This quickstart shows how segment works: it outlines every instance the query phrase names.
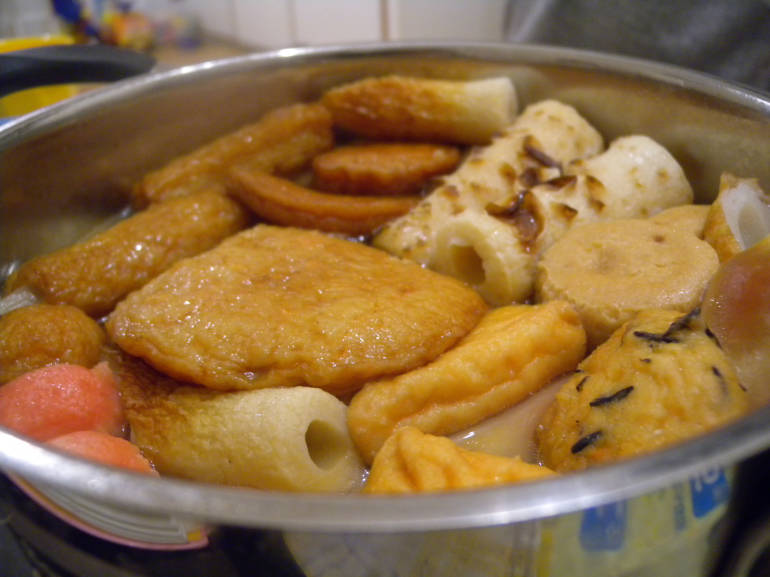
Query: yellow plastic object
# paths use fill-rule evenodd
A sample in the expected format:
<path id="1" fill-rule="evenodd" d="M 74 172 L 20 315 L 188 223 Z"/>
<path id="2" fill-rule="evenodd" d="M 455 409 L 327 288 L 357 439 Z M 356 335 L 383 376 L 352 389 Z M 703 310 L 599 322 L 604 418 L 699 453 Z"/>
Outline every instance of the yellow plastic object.
<path id="1" fill-rule="evenodd" d="M 73 96 L 77 94 L 77 87 L 73 85 L 56 85 L 24 90 L 0 98 L 0 117 L 16 116 L 25 114 Z M 0 38 L 0 53 L 44 46 L 67 44 L 73 44 L 75 39 L 66 35 L 48 35 L 50 36 L 15 38 Z"/>

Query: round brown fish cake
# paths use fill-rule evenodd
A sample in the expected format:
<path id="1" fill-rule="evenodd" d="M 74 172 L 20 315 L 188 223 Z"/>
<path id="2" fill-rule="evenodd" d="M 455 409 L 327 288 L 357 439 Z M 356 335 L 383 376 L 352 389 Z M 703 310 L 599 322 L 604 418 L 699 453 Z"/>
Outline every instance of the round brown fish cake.
<path id="1" fill-rule="evenodd" d="M 590 350 L 603 342 L 619 327 L 639 311 L 656 308 L 676 310 L 684 313 L 698 306 L 708 282 L 719 266 L 717 255 L 710 245 L 687 230 L 669 227 L 650 219 L 622 219 L 611 221 L 587 223 L 570 230 L 547 250 L 538 264 L 536 291 L 538 301 L 566 300 L 576 308 L 586 331 Z"/>
<path id="2" fill-rule="evenodd" d="M 105 340 L 104 332 L 98 323 L 75 306 L 38 304 L 19 308 L 0 317 L 0 384 L 7 382 L 27 372 L 46 366 L 59 363 L 66 363 L 91 367 L 99 361 L 101 348 Z"/>
<path id="3" fill-rule="evenodd" d="M 106 323 L 109 334 L 124 351 L 143 358 L 159 370 L 176 378 L 218 389 L 243 389 L 298 385 L 318 386 L 340 396 L 356 390 L 369 380 L 400 373 L 428 362 L 453 345 L 473 327 L 487 309 L 481 297 L 466 285 L 364 245 L 307 230 L 259 225 L 229 239 L 207 253 L 182 261 L 119 304 Z"/>
<path id="4" fill-rule="evenodd" d="M 575 470 L 648 452 L 686 439 L 719 427 L 744 414 L 749 408 L 748 398 L 727 358 L 697 317 L 668 310 L 648 310 L 640 313 L 623 326 L 581 363 L 577 372 L 564 384 L 536 431 L 543 464 L 561 472 Z"/>

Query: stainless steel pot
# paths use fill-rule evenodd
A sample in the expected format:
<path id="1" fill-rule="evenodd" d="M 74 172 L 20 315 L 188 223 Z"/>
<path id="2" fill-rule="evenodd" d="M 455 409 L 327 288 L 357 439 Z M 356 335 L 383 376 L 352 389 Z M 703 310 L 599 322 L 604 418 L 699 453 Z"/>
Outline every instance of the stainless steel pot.
<path id="1" fill-rule="evenodd" d="M 70 458 L 0 430 L 0 467 L 19 481 L 28 495 L 86 531 L 132 547 L 169 548 L 207 546 L 206 535 L 225 527 L 279 531 L 296 563 L 310 577 L 341 575 L 406 575 L 615 576 L 706 575 L 713 570 L 745 497 L 744 462 L 770 446 L 770 407 L 766 407 L 719 431 L 649 456 L 537 483 L 449 494 L 393 498 L 355 495 L 302 495 L 273 493 L 135 475 Z M 198 65 L 121 82 L 14 121 L 0 129 L 0 264 L 7 274 L 21 260 L 71 243 L 125 206 L 129 187 L 139 175 L 283 103 L 316 98 L 327 87 L 364 76 L 394 73 L 452 78 L 504 75 L 512 77 L 523 105 L 549 96 L 576 106 L 609 140 L 622 134 L 646 133 L 665 145 L 679 159 L 702 202 L 714 197 L 721 171 L 756 177 L 770 191 L 770 96 L 716 79 L 665 65 L 589 52 L 535 46 L 410 44 L 285 50 Z M 764 456 L 755 467 L 766 471 Z"/>

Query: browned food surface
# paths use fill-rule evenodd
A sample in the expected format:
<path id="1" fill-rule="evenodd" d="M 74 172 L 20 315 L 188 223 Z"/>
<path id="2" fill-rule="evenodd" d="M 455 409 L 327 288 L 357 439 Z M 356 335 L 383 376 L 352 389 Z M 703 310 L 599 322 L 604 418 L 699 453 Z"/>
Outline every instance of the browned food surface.
<path id="1" fill-rule="evenodd" d="M 24 264 L 6 283 L 6 294 L 21 288 L 28 288 L 43 300 L 51 304 L 69 304 L 80 308 L 89 315 L 96 317 L 106 314 L 128 293 L 140 287 L 178 260 L 205 251 L 246 226 L 248 222 L 248 212 L 236 201 L 214 192 L 202 192 L 197 194 L 159 203 L 120 222 L 104 232 L 84 241 L 58 251 L 38 257 Z"/>
<path id="2" fill-rule="evenodd" d="M 534 394 L 558 376 L 573 370 L 585 355 L 585 334 L 577 314 L 567 302 L 554 301 L 545 305 L 522 305 L 497 308 L 485 315 L 472 331 L 454 347 L 431 363 L 395 377 L 367 384 L 352 400 L 348 412 L 348 423 L 351 435 L 365 461 L 370 463 L 379 449 L 396 428 L 411 424 L 426 433 L 444 435 L 454 433 L 502 411 Z"/>
<path id="3" fill-rule="evenodd" d="M 268 112 L 260 120 L 239 129 L 172 161 L 164 167 L 146 175 L 134 190 L 136 204 L 140 206 L 161 200 L 188 194 L 203 188 L 225 191 L 224 171 L 235 162 L 247 162 L 252 168 L 269 172 L 288 173 L 299 169 L 308 164 L 315 155 L 331 148 L 334 142 L 330 113 L 323 106 L 316 104 L 294 104 Z"/>
<path id="4" fill-rule="evenodd" d="M 564 385 L 547 411 L 538 430 L 539 449 L 544 463 L 558 471 L 576 470 L 649 452 L 712 430 L 743 415 L 749 408 L 748 397 L 724 353 L 695 315 L 663 310 L 648 310 L 640 313 L 622 327 L 580 364 L 579 369 Z"/>
<path id="5" fill-rule="evenodd" d="M 553 471 L 543 466 L 527 463 L 516 457 L 503 457 L 462 449 L 447 438 L 425 434 L 415 427 L 405 426 L 397 430 L 390 436 L 376 456 L 364 492 L 372 494 L 399 494 L 442 491 L 474 488 L 542 479 L 554 475 Z"/>
<path id="6" fill-rule="evenodd" d="M 427 142 L 470 144 L 485 144 L 498 131 L 511 121 L 516 104 L 516 97 L 510 81 L 504 78 L 475 81 L 451 81 L 392 75 L 365 79 L 345 84 L 327 91 L 320 101 L 331 111 L 335 126 L 351 133 L 376 140 L 413 140 Z"/>
<path id="7" fill-rule="evenodd" d="M 94 320 L 77 308 L 67 305 L 55 305 L 40 304 L 23 307 L 10 312 L 0 317 L 0 385 L 30 371 L 53 364 L 71 364 L 92 367 L 99 361 L 101 348 L 105 339 L 104 331 Z"/>
<path id="8" fill-rule="evenodd" d="M 360 484 L 364 470 L 345 428 L 345 404 L 322 389 L 307 387 L 285 387 L 237 391 L 218 391 L 178 382 L 158 372 L 141 360 L 109 346 L 104 352 L 114 373 L 131 431 L 131 439 L 161 474 L 209 482 L 276 490 L 345 492 Z"/>
<path id="9" fill-rule="evenodd" d="M 207 253 L 180 263 L 125 299 L 107 320 L 107 331 L 123 350 L 143 358 L 168 375 L 218 389 L 242 389 L 294 385 L 317 386 L 339 395 L 352 392 L 370 380 L 403 372 L 428 362 L 453 345 L 474 326 L 487 309 L 479 296 L 465 285 L 363 245 L 311 231 L 260 225 L 234 236 Z"/>
<path id="10" fill-rule="evenodd" d="M 382 197 L 341 195 L 317 192 L 285 179 L 273 176 L 267 173 L 236 167 L 230 171 L 231 183 L 230 192 L 260 217 L 270 223 L 352 235 L 368 235 L 390 220 L 406 213 L 419 202 L 419 197 Z"/>
<path id="11" fill-rule="evenodd" d="M 454 147 L 424 144 L 368 144 L 360 145 L 341 146 L 318 156 L 312 162 L 314 187 L 324 191 L 338 194 L 361 195 L 403 195 L 418 194 L 431 178 L 450 172 L 455 169 L 460 159 L 460 151 Z"/>

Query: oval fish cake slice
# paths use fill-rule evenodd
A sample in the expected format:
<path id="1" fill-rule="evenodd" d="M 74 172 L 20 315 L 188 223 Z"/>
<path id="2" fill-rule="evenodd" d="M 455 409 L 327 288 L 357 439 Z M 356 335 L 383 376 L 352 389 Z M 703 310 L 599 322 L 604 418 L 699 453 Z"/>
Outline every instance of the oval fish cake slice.
<path id="1" fill-rule="evenodd" d="M 403 372 L 428 362 L 454 344 L 472 328 L 487 309 L 479 295 L 461 283 L 364 245 L 305 230 L 259 225 L 229 239 L 207 253 L 180 263 L 123 301 L 106 322 L 108 332 L 121 349 L 140 357 L 171 376 L 217 389 L 246 389 L 293 385 L 314 385 L 339 395 L 348 394 L 372 379 Z"/>

